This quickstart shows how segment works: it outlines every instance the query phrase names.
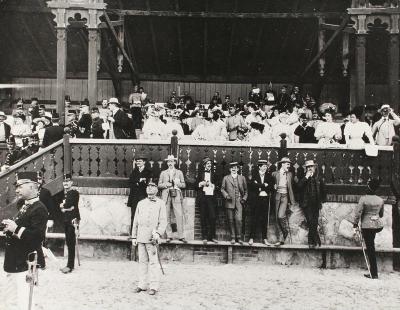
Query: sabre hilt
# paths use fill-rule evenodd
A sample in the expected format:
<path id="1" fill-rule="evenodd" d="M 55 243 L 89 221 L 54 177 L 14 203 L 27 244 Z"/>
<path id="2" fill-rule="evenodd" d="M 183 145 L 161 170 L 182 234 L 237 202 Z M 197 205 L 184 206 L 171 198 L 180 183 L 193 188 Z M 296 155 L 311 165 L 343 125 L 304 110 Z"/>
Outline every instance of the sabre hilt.
<path id="1" fill-rule="evenodd" d="M 38 278 L 37 259 L 37 252 L 35 251 L 28 253 L 27 258 L 28 269 L 26 277 L 26 282 L 30 284 L 30 286 L 38 285 Z"/>

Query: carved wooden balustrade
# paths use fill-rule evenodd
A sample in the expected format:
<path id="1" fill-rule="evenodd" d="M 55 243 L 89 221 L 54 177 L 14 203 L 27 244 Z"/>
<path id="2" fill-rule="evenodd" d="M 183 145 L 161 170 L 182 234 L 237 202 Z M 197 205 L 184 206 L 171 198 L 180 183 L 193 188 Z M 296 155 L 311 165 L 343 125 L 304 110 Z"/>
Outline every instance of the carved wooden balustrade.
<path id="1" fill-rule="evenodd" d="M 61 140 L 40 151 L 18 163 L 12 166 L 6 171 L 0 173 L 0 219 L 9 218 L 13 216 L 16 212 L 15 205 L 15 185 L 17 173 L 23 171 L 41 171 L 46 186 L 52 193 L 56 193 L 62 189 L 62 182 L 64 171 L 64 151 L 63 140 Z"/>

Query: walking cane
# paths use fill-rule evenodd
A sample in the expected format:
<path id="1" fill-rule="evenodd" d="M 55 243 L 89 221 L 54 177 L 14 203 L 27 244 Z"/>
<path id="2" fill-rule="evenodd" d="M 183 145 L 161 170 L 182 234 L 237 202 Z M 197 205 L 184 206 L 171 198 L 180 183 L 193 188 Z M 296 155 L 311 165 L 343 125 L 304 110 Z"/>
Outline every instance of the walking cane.
<path id="1" fill-rule="evenodd" d="M 270 217 L 271 201 L 272 200 L 271 197 L 272 196 L 270 193 L 269 198 L 268 210 L 267 213 L 268 211 L 267 216 L 267 229 L 266 236 L 268 242 L 268 233 L 270 221 Z"/>
<path id="2" fill-rule="evenodd" d="M 79 229 L 79 225 L 77 219 L 73 219 L 72 221 L 73 227 L 74 225 L 75 235 L 76 243 L 75 245 L 77 261 L 78 261 L 78 266 L 80 266 L 80 262 L 79 247 Z"/>
<path id="3" fill-rule="evenodd" d="M 155 249 L 157 256 L 158 261 L 163 275 L 165 275 L 165 274 L 161 261 L 160 254 L 160 250 L 159 243 L 157 239 L 152 238 L 150 239 L 151 243 L 155 246 Z M 153 232 L 153 234 L 155 233 L 157 232 Z"/>
<path id="4" fill-rule="evenodd" d="M 28 271 L 26 277 L 26 282 L 29 283 L 29 297 L 28 310 L 32 310 L 33 292 L 34 286 L 36 286 L 38 282 L 38 278 L 37 259 L 37 252 L 35 251 L 30 253 L 29 253 L 27 257 Z"/>
<path id="5" fill-rule="evenodd" d="M 356 232 L 357 232 L 360 239 L 360 241 L 363 253 L 366 263 L 369 274 L 372 279 L 371 269 L 370 271 L 370 266 L 367 255 L 366 254 L 366 248 L 364 239 L 360 230 L 358 229 L 360 228 L 356 228 Z"/>

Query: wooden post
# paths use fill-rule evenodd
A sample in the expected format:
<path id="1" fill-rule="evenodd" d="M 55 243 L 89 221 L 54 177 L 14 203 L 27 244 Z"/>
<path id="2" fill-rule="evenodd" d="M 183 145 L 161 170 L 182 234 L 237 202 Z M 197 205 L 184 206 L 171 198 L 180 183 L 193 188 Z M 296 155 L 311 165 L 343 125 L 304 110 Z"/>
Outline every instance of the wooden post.
<path id="1" fill-rule="evenodd" d="M 399 33 L 391 33 L 389 39 L 389 54 L 388 69 L 388 79 L 390 99 L 389 103 L 394 110 L 398 113 L 400 111 L 399 102 L 399 43 Z"/>
<path id="2" fill-rule="evenodd" d="M 281 137 L 279 153 L 279 159 L 281 159 L 288 156 L 287 151 L 287 146 L 286 135 L 285 133 L 281 133 L 280 136 Z"/>
<path id="3" fill-rule="evenodd" d="M 174 155 L 175 158 L 178 158 L 178 151 L 179 147 L 178 142 L 177 131 L 175 130 L 172 131 L 173 136 L 171 138 L 170 151 L 170 155 Z"/>
<path id="4" fill-rule="evenodd" d="M 70 137 L 67 133 L 63 138 L 63 142 L 64 160 L 64 175 L 67 174 L 71 174 L 72 176 L 72 152 L 71 148 L 70 141 L 69 142 Z"/>
<path id="5" fill-rule="evenodd" d="M 366 76 L 366 46 L 367 34 L 356 34 L 356 57 L 355 61 L 356 65 L 356 106 L 365 106 L 365 96 L 366 86 L 365 88 L 366 80 L 365 82 Z"/>
<path id="6" fill-rule="evenodd" d="M 88 32 L 88 98 L 90 106 L 96 106 L 97 102 L 97 53 L 99 37 L 98 29 L 89 29 Z"/>
<path id="7" fill-rule="evenodd" d="M 66 76 L 67 68 L 67 37 L 66 28 L 57 28 L 57 98 L 56 102 L 57 106 L 56 109 L 60 116 L 60 121 L 62 125 L 66 122 L 65 103 Z"/>
<path id="8" fill-rule="evenodd" d="M 392 206 L 392 227 L 393 247 L 400 247 L 400 144 L 396 137 L 393 143 L 393 155 L 392 166 L 391 185 L 392 191 L 396 198 L 396 202 Z M 393 269 L 399 271 L 400 269 L 400 253 L 393 253 Z"/>

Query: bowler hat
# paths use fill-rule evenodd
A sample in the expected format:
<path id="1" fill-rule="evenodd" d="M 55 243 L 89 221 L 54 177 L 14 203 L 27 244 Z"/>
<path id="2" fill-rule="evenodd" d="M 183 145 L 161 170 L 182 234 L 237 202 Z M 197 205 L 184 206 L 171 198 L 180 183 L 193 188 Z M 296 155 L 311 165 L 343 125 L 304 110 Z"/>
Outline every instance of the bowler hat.
<path id="1" fill-rule="evenodd" d="M 264 165 L 268 165 L 268 161 L 267 160 L 263 160 L 262 159 L 258 160 L 257 166 L 258 165 L 259 166 Z"/>
<path id="2" fill-rule="evenodd" d="M 239 166 L 239 163 L 236 161 L 229 163 L 230 168 L 237 166 Z"/>
<path id="3" fill-rule="evenodd" d="M 314 160 L 309 160 L 305 161 L 305 167 L 314 166 L 316 166 L 316 162 L 315 164 Z"/>

